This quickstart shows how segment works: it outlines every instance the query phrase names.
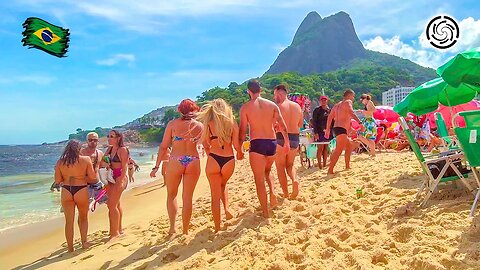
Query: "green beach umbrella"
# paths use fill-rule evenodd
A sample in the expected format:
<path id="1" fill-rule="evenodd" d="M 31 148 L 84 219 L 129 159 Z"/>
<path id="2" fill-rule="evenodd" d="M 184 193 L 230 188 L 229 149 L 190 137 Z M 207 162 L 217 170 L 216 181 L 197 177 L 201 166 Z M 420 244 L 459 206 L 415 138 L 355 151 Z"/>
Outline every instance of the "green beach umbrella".
<path id="1" fill-rule="evenodd" d="M 394 107 L 394 111 L 405 117 L 409 111 L 410 112 L 416 115 L 422 115 L 433 111 L 437 109 L 439 103 L 446 106 L 453 106 L 469 102 L 476 96 L 477 92 L 480 92 L 480 88 L 469 84 L 461 83 L 458 87 L 454 87 L 448 84 L 441 78 L 437 78 L 424 83 L 416 88 L 410 93 L 398 104 Z"/>
<path id="2" fill-rule="evenodd" d="M 438 75 L 442 77 L 444 81 L 453 86 L 458 87 L 462 83 L 467 83 L 473 85 L 480 86 L 480 47 L 478 47 L 473 49 L 460 53 L 446 63 L 439 67 L 437 70 Z"/>

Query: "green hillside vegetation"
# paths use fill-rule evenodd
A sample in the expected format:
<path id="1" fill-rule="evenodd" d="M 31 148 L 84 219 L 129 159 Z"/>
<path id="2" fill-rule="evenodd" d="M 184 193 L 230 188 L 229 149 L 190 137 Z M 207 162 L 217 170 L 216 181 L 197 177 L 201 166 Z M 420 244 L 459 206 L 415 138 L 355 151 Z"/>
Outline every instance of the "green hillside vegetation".
<path id="1" fill-rule="evenodd" d="M 152 143 L 157 143 L 162 141 L 164 135 L 165 127 L 168 123 L 170 121 L 174 119 L 179 117 L 181 115 L 174 109 L 170 108 L 165 111 L 164 115 L 160 121 L 163 126 L 161 127 L 145 129 L 139 131 L 142 141 Z M 155 120 L 158 121 L 158 119 Z"/>
<path id="2" fill-rule="evenodd" d="M 266 74 L 259 78 L 262 87 L 264 92 L 263 97 L 272 99 L 273 93 L 273 88 L 277 85 L 282 83 L 288 85 L 290 91 L 306 94 L 312 99 L 318 99 L 322 94 L 322 90 L 330 98 L 332 103 L 337 102 L 341 100 L 345 88 L 351 88 L 358 94 L 367 93 L 371 94 L 373 99 L 376 104 L 381 104 L 382 92 L 399 85 L 406 86 L 415 86 L 435 77 L 435 74 L 433 70 L 425 69 L 419 66 L 417 71 L 413 70 L 410 72 L 406 70 L 372 64 L 365 66 L 361 62 L 357 62 L 349 69 L 344 69 L 326 73 L 306 75 L 304 76 L 294 72 L 290 72 L 278 74 Z M 222 98 L 231 104 L 237 116 L 240 108 L 249 98 L 245 91 L 247 82 L 240 84 L 233 82 L 226 88 L 216 87 L 207 90 L 197 97 L 199 104 L 202 104 L 209 100 L 217 98 Z M 388 61 L 388 57 L 376 60 L 379 64 L 383 61 Z M 398 61 L 398 65 L 402 64 Z M 356 106 L 360 106 L 357 102 Z"/>
<path id="3" fill-rule="evenodd" d="M 97 127 L 93 130 L 84 130 L 80 128 L 77 129 L 75 133 L 69 135 L 69 140 L 75 139 L 81 141 L 85 141 L 86 139 L 87 134 L 90 132 L 95 132 L 101 137 L 107 136 L 108 132 L 112 129 L 106 128 Z"/>

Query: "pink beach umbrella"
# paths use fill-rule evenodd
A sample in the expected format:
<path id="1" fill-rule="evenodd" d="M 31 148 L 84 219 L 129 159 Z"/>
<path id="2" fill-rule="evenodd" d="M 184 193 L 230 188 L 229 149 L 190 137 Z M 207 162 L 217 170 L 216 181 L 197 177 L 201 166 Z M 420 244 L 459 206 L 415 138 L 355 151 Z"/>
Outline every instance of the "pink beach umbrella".
<path id="1" fill-rule="evenodd" d="M 440 104 L 438 109 L 435 111 L 428 114 L 427 113 L 427 117 L 430 123 L 430 127 L 436 127 L 436 125 L 434 117 L 434 113 L 439 111 L 442 115 L 446 125 L 449 129 L 452 125 L 452 118 L 456 113 L 464 111 L 479 110 L 480 110 L 480 102 L 476 100 L 474 100 L 470 101 L 470 102 L 451 107 L 452 111 L 453 112 L 451 112 L 449 107 Z M 457 123 L 460 127 L 464 127 L 465 126 L 465 122 L 463 118 L 459 117 L 460 118 L 457 118 L 458 123 Z"/>
<path id="2" fill-rule="evenodd" d="M 377 120 L 384 122 L 382 123 L 387 123 L 392 124 L 390 123 L 398 122 L 398 118 L 401 116 L 393 110 L 393 107 L 387 106 L 376 106 L 376 110 L 373 115 L 373 117 Z"/>

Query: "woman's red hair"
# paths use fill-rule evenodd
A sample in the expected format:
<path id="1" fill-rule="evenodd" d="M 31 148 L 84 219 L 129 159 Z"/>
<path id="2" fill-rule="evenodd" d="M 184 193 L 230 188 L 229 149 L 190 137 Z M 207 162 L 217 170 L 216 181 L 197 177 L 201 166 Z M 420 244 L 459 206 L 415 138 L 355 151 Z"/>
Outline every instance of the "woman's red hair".
<path id="1" fill-rule="evenodd" d="M 182 100 L 177 109 L 182 115 L 185 115 L 190 113 L 199 111 L 199 107 L 198 106 L 195 102 L 190 99 L 185 99 L 183 100 Z"/>

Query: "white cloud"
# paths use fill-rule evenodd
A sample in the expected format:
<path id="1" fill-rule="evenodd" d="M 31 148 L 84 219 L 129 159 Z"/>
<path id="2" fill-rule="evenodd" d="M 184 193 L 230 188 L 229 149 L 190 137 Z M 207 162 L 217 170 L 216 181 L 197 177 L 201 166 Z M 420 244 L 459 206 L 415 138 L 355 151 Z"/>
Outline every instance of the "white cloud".
<path id="1" fill-rule="evenodd" d="M 111 57 L 103 60 L 98 60 L 97 63 L 98 65 L 113 66 L 117 64 L 122 61 L 127 61 L 129 66 L 132 66 L 135 61 L 135 55 L 131 54 L 116 54 Z"/>
<path id="2" fill-rule="evenodd" d="M 81 1 L 73 0 L 65 0 L 61 2 L 50 0 L 25 0 L 22 2 L 32 7 L 38 12 L 44 12 L 50 14 L 51 10 L 46 8 L 55 5 L 57 10 L 62 9 L 70 14 L 81 13 L 91 16 L 106 19 L 117 24 L 122 28 L 142 33 L 152 34 L 164 31 L 171 22 L 171 18 L 176 18 L 184 16 L 196 17 L 201 16 L 233 14 L 241 14 L 238 8 L 246 8 L 256 6 L 260 0 L 206 0 L 202 1 L 190 0 L 171 1 L 167 0 L 124 0 L 120 1 L 114 0 L 97 1 L 93 0 L 85 0 Z"/>
<path id="3" fill-rule="evenodd" d="M 386 53 L 408 59 L 418 64 L 426 67 L 430 67 L 435 69 L 443 63 L 446 57 L 446 55 L 436 50 L 421 49 L 417 49 L 414 47 L 401 41 L 399 36 L 395 36 L 389 39 L 387 38 L 385 39 L 379 35 L 374 38 L 363 42 L 366 49 Z"/>
<path id="4" fill-rule="evenodd" d="M 108 87 L 104 84 L 97 84 L 96 87 L 99 91 L 100 90 L 107 88 Z"/>

